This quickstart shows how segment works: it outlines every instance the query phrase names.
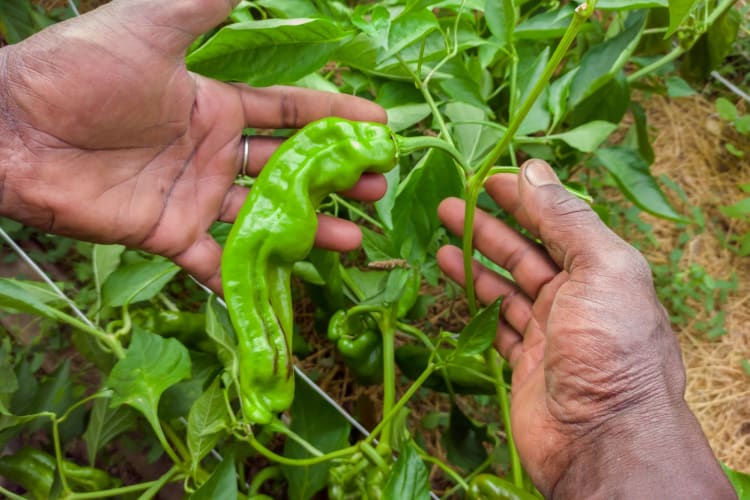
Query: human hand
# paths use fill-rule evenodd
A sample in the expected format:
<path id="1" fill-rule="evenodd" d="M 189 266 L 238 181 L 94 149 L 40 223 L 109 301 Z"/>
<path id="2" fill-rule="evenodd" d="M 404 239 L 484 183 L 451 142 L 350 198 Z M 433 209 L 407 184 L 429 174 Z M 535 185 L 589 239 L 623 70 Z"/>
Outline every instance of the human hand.
<path id="1" fill-rule="evenodd" d="M 541 492 L 547 497 L 604 498 L 735 498 L 732 490 L 718 465 L 697 422 L 684 401 L 685 375 L 678 343 L 670 327 L 668 316 L 656 297 L 649 266 L 641 255 L 607 228 L 586 204 L 567 193 L 549 166 L 540 161 L 527 162 L 519 176 L 504 174 L 489 178 L 485 188 L 495 201 L 544 244 L 539 246 L 484 212 L 477 212 L 473 235 L 476 248 L 515 277 L 514 284 L 475 262 L 473 273 L 477 295 L 486 304 L 504 296 L 495 347 L 513 368 L 511 416 L 513 436 L 524 467 Z M 464 285 L 463 257 L 459 248 L 443 247 L 437 260 L 447 275 Z M 464 205 L 459 199 L 447 199 L 438 210 L 445 225 L 455 234 L 462 234 Z"/>
<path id="2" fill-rule="evenodd" d="M 115 1 L 82 17 L 56 25 L 19 44 L 0 50 L 0 214 L 53 233 L 100 243 L 119 243 L 168 257 L 215 291 L 220 291 L 220 248 L 207 231 L 216 219 L 232 223 L 248 191 L 233 184 L 243 160 L 242 134 L 243 128 L 297 128 L 324 116 L 335 115 L 351 119 L 383 122 L 386 118 L 382 108 L 364 99 L 287 87 L 257 88 L 219 82 L 187 72 L 183 61 L 187 48 L 197 36 L 225 20 L 232 6 L 228 0 L 182 0 L 174 3 L 149 0 Z M 315 244 L 334 250 L 350 250 L 360 243 L 361 233 L 354 224 L 322 215 Z M 256 175 L 280 141 L 269 137 L 254 137 L 250 142 L 248 173 Z M 347 195 L 366 201 L 376 200 L 385 192 L 385 178 L 367 174 Z"/>

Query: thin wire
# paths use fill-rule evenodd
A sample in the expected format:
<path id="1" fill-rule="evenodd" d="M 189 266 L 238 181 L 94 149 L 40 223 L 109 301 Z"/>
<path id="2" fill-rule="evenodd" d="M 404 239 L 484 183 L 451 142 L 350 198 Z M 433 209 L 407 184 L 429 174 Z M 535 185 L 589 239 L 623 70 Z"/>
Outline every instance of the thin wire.
<path id="1" fill-rule="evenodd" d="M 71 299 L 67 297 L 64 293 L 35 261 L 19 246 L 11 238 L 1 227 L 0 229 L 0 237 L 7 242 L 10 247 L 15 251 L 26 264 L 30 266 L 39 277 L 46 283 L 69 305 L 76 316 L 89 326 L 95 327 L 88 317 L 81 311 Z"/>
<path id="2" fill-rule="evenodd" d="M 750 95 L 749 95 L 730 81 L 725 78 L 716 71 L 711 72 L 712 77 L 720 82 L 724 85 L 730 90 L 738 96 L 750 103 Z"/>
<path id="3" fill-rule="evenodd" d="M 76 16 L 80 16 L 80 13 L 74 1 L 75 0 L 68 0 L 68 4 L 71 9 L 75 15 Z"/>

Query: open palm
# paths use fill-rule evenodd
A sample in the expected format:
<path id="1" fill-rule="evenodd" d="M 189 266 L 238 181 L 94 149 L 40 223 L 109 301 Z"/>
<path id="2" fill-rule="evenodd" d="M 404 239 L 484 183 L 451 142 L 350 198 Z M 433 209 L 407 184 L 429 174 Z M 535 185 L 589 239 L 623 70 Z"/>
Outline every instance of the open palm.
<path id="1" fill-rule="evenodd" d="M 384 111 L 366 100 L 287 87 L 256 89 L 238 84 L 222 83 L 187 72 L 183 61 L 186 49 L 197 36 L 224 20 L 232 6 L 228 0 L 189 0 L 165 2 L 117 0 L 80 18 L 56 25 L 17 45 L 0 50 L 0 89 L 0 109 L 16 152 L 5 179 L 6 192 L 0 198 L 0 213 L 50 232 L 102 243 L 119 243 L 166 256 L 215 290 L 220 290 L 220 247 L 207 232 L 213 221 L 233 221 L 247 191 L 233 184 L 242 163 L 241 134 L 244 128 L 296 128 L 329 114 L 360 120 L 384 121 Z M 360 236 L 357 227 L 328 217 L 321 221 L 317 244 L 342 251 L 358 245 Z M 276 147 L 279 140 L 257 136 L 250 141 L 249 173 L 257 173 Z M 349 194 L 364 200 L 376 199 L 385 190 L 383 178 L 366 176 Z"/>

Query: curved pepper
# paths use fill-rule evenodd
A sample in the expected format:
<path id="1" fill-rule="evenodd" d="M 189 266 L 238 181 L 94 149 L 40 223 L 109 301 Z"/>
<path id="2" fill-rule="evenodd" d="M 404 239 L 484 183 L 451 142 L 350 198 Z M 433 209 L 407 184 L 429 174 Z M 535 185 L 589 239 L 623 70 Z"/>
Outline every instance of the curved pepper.
<path id="1" fill-rule="evenodd" d="M 468 491 L 468 500 L 538 500 L 537 496 L 518 488 L 513 484 L 499 477 L 489 474 L 480 474 L 471 481 Z"/>
<path id="2" fill-rule="evenodd" d="M 391 130 L 383 124 L 354 122 L 338 118 L 326 118 L 307 125 L 279 147 L 271 157 L 253 185 L 228 237 L 222 259 L 222 284 L 230 317 L 237 334 L 240 357 L 240 397 L 244 416 L 251 423 L 270 423 L 274 413 L 287 409 L 293 400 L 294 388 L 291 348 L 293 319 L 290 284 L 292 266 L 297 261 L 304 259 L 313 246 L 317 225 L 316 208 L 329 193 L 351 188 L 365 171 L 384 173 L 395 166 L 397 159 L 397 146 Z"/>

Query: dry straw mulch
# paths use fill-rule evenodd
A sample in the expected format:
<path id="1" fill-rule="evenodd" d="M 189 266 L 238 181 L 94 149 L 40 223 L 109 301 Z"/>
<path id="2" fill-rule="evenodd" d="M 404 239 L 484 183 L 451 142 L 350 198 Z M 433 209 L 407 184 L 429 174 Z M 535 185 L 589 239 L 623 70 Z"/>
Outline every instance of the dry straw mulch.
<path id="1" fill-rule="evenodd" d="M 702 425 L 717 456 L 732 468 L 750 473 L 750 375 L 743 370 L 742 360 L 750 358 L 750 257 L 740 257 L 728 250 L 722 240 L 723 234 L 742 234 L 750 230 L 750 225 L 726 218 L 719 211 L 719 207 L 735 203 L 746 197 L 737 186 L 750 183 L 750 138 L 741 136 L 719 119 L 711 102 L 700 96 L 673 100 L 655 96 L 645 103 L 650 124 L 655 134 L 656 161 L 652 168 L 653 175 L 666 174 L 683 188 L 691 204 L 700 208 L 707 218 L 707 229 L 688 244 L 681 265 L 699 264 L 714 277 L 725 280 L 735 272 L 739 285 L 725 306 L 727 334 L 712 342 L 694 328 L 694 323 L 708 318 L 703 312 L 684 328 L 677 329 L 683 352 L 688 378 L 686 398 Z M 647 258 L 653 263 L 665 263 L 671 250 L 677 247 L 677 241 L 682 231 L 669 222 L 649 218 L 661 248 L 646 251 Z M 746 152 L 742 160 L 729 154 L 724 147 L 728 141 Z"/>

